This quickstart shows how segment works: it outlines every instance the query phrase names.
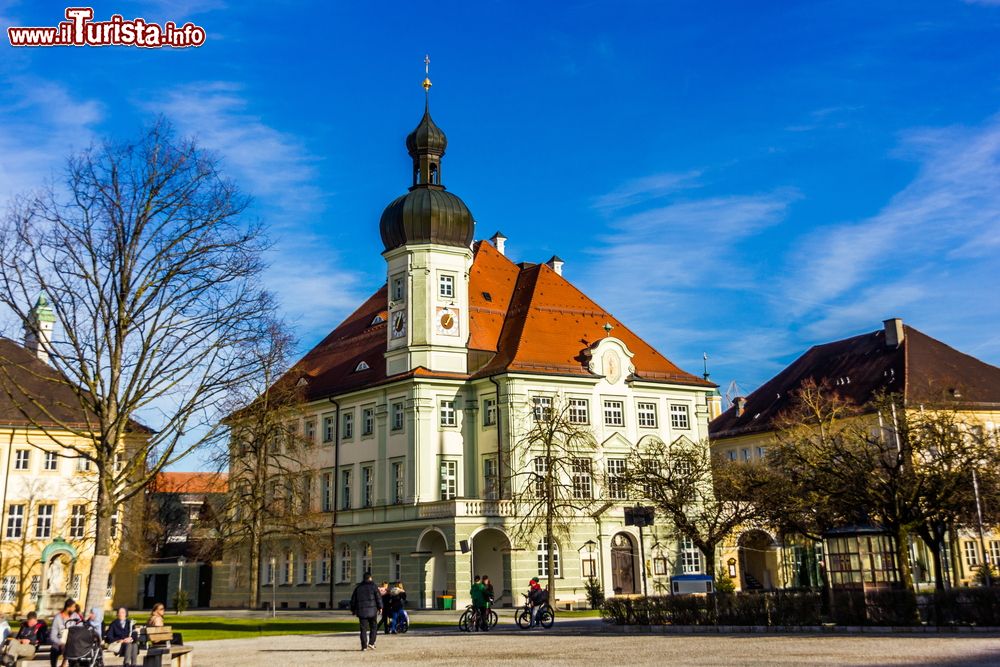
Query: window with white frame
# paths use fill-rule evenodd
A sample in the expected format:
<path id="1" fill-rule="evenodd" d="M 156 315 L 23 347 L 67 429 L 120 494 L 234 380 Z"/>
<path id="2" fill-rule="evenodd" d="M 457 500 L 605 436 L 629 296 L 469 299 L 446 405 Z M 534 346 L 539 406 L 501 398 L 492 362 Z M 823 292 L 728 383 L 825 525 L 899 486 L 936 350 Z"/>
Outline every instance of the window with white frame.
<path id="1" fill-rule="evenodd" d="M 311 512 L 313 508 L 312 500 L 313 482 L 313 478 L 311 472 L 306 472 L 301 475 L 300 481 L 301 495 L 299 501 L 301 509 L 306 512 Z"/>
<path id="2" fill-rule="evenodd" d="M 74 574 L 72 578 L 69 590 L 70 594 L 70 597 L 77 599 L 81 597 L 81 593 L 82 575 L 78 574 Z"/>
<path id="3" fill-rule="evenodd" d="M 323 442 L 328 443 L 333 442 L 335 433 L 334 429 L 336 425 L 334 416 L 325 416 L 323 419 Z"/>
<path id="4" fill-rule="evenodd" d="M 21 471 L 25 471 L 29 469 L 30 463 L 30 450 L 26 449 L 18 449 L 15 451 L 14 470 Z"/>
<path id="5" fill-rule="evenodd" d="M 375 407 L 366 407 L 362 409 L 362 436 L 369 436 L 374 433 L 375 417 Z"/>
<path id="6" fill-rule="evenodd" d="M 457 425 L 457 417 L 455 407 L 455 402 L 451 400 L 442 400 L 440 403 L 440 425 L 443 427 L 453 427 Z"/>
<path id="7" fill-rule="evenodd" d="M 304 585 L 312 583 L 313 574 L 312 570 L 313 562 L 307 558 L 303 558 L 300 563 L 299 568 L 299 573 L 298 582 L 300 585 Z"/>
<path id="8" fill-rule="evenodd" d="M 91 460 L 83 456 L 78 456 L 77 461 L 77 471 L 82 472 L 89 472 L 91 469 Z"/>
<path id="9" fill-rule="evenodd" d="M 537 556 L 538 574 L 539 577 L 547 577 L 549 573 L 548 564 L 549 548 L 547 537 L 542 537 L 537 546 L 536 552 Z M 553 564 L 553 568 L 552 572 L 555 577 L 560 577 L 560 555 L 559 548 L 557 543 L 553 543 L 552 556 Z"/>
<path id="10" fill-rule="evenodd" d="M 683 537 L 681 541 L 681 568 L 683 574 L 697 574 L 702 572 L 702 554 L 689 537 Z"/>
<path id="11" fill-rule="evenodd" d="M 494 500 L 498 499 L 498 479 L 497 458 L 492 456 L 483 458 L 483 467 L 484 489 L 483 498 L 489 500 Z"/>
<path id="12" fill-rule="evenodd" d="M 405 465 L 403 461 L 395 461 L 392 463 L 393 485 L 393 493 L 392 500 L 393 504 L 399 504 L 403 502 L 405 497 Z"/>
<path id="13" fill-rule="evenodd" d="M 639 402 L 637 405 L 637 422 L 639 427 L 648 428 L 657 428 L 657 407 L 655 402 Z"/>
<path id="14" fill-rule="evenodd" d="M 405 277 L 402 275 L 392 276 L 391 287 L 391 300 L 397 302 L 405 300 Z"/>
<path id="15" fill-rule="evenodd" d="M 995 566 L 1000 566 L 1000 540 L 991 540 L 989 543 L 989 551 L 991 559 L 991 563 Z"/>
<path id="16" fill-rule="evenodd" d="M 606 462 L 607 484 L 608 498 L 614 500 L 623 500 L 627 498 L 626 478 L 627 460 L 623 458 L 608 458 Z"/>
<path id="17" fill-rule="evenodd" d="M 263 566 L 264 572 L 264 585 L 273 586 L 274 584 L 274 563 L 273 558 L 267 558 Z"/>
<path id="18" fill-rule="evenodd" d="M 757 449 L 757 455 L 758 459 L 764 459 L 766 455 L 767 451 L 766 447 L 759 446 L 755 449 Z"/>
<path id="19" fill-rule="evenodd" d="M 589 400 L 581 398 L 571 398 L 569 402 L 568 418 L 570 423 L 575 424 L 589 424 Z"/>
<path id="20" fill-rule="evenodd" d="M 331 551 L 328 549 L 323 552 L 319 561 L 319 583 L 329 583 L 331 572 Z"/>
<path id="21" fill-rule="evenodd" d="M 552 417 L 553 409 L 552 407 L 553 401 L 552 397 L 544 396 L 533 396 L 533 416 L 535 421 L 549 421 Z"/>
<path id="22" fill-rule="evenodd" d="M 653 558 L 654 571 L 654 575 L 664 575 L 668 574 L 668 565 L 667 560 L 664 556 L 659 556 Z"/>
<path id="23" fill-rule="evenodd" d="M 324 513 L 333 511 L 334 505 L 334 473 L 330 472 L 321 473 L 321 509 Z"/>
<path id="24" fill-rule="evenodd" d="M 35 538 L 47 538 L 51 537 L 51 533 L 54 510 L 54 505 L 50 504 L 39 504 L 37 510 Z"/>
<path id="25" fill-rule="evenodd" d="M 346 440 L 352 439 L 354 435 L 354 414 L 353 410 L 342 413 L 342 437 Z"/>
<path id="26" fill-rule="evenodd" d="M 483 426 L 495 426 L 497 423 L 497 400 L 494 398 L 486 398 L 483 402 Z"/>
<path id="27" fill-rule="evenodd" d="M 593 497 L 592 478 L 592 463 L 590 459 L 584 458 L 574 458 L 572 462 L 572 490 L 574 499 L 589 499 Z"/>
<path id="28" fill-rule="evenodd" d="M 312 419 L 305 421 L 304 432 L 305 441 L 307 445 L 311 445 L 315 443 L 316 437 L 316 421 Z"/>
<path id="29" fill-rule="evenodd" d="M 534 488 L 536 497 L 543 497 L 546 492 L 546 479 L 548 471 L 548 462 L 546 457 L 535 457 L 533 466 L 534 474 Z"/>
<path id="30" fill-rule="evenodd" d="M 340 583 L 352 582 L 352 563 L 353 555 L 351 547 L 345 543 L 341 548 L 339 568 L 339 579 Z"/>
<path id="31" fill-rule="evenodd" d="M 352 508 L 351 469 L 346 469 L 341 471 L 341 509 L 348 510 Z"/>
<path id="32" fill-rule="evenodd" d="M 972 567 L 977 566 L 979 562 L 978 545 L 973 541 L 969 540 L 964 542 L 964 551 L 966 563 L 967 566 Z"/>
<path id="33" fill-rule="evenodd" d="M 2 583 L 0 583 L 0 603 L 13 604 L 16 599 L 17 587 L 18 581 L 16 575 L 5 575 L 2 579 Z"/>
<path id="34" fill-rule="evenodd" d="M 9 505 L 7 510 L 6 537 L 10 539 L 21 538 L 23 534 L 24 524 L 25 505 L 21 504 Z"/>
<path id="35" fill-rule="evenodd" d="M 455 280 L 453 275 L 447 274 L 441 274 L 439 277 L 439 298 L 453 298 L 455 294 L 454 284 Z"/>
<path id="36" fill-rule="evenodd" d="M 391 429 L 394 431 L 401 431 L 404 427 L 404 404 L 401 402 L 396 402 L 392 404 L 392 414 Z"/>
<path id="37" fill-rule="evenodd" d="M 363 543 L 361 550 L 361 570 L 360 574 L 363 576 L 372 572 L 373 550 L 371 543 Z"/>
<path id="38" fill-rule="evenodd" d="M 43 469 L 46 471 L 56 471 L 58 467 L 58 460 L 57 453 L 53 451 L 46 451 L 44 454 L 44 462 Z"/>
<path id="39" fill-rule="evenodd" d="M 84 537 L 86 528 L 86 505 L 72 505 L 71 511 L 70 530 L 69 528 L 70 537 L 79 539 Z"/>
<path id="40" fill-rule="evenodd" d="M 366 466 L 362 468 L 363 486 L 363 507 L 372 507 L 374 504 L 374 497 L 375 493 L 374 486 L 374 468 L 371 466 Z"/>
<path id="41" fill-rule="evenodd" d="M 603 404 L 604 420 L 604 424 L 607 426 L 619 427 L 624 425 L 624 405 L 622 401 L 612 400 L 605 400 Z"/>
<path id="42" fill-rule="evenodd" d="M 282 583 L 288 585 L 293 583 L 295 572 L 295 554 L 291 551 L 287 551 L 285 555 L 282 577 Z"/>
<path id="43" fill-rule="evenodd" d="M 689 411 L 687 404 L 671 404 L 670 408 L 671 424 L 672 428 L 685 430 L 690 428 Z"/>
<path id="44" fill-rule="evenodd" d="M 751 459 L 751 450 L 748 448 L 743 448 L 742 451 L 742 458 L 744 462 L 749 462 Z"/>
<path id="45" fill-rule="evenodd" d="M 736 450 L 730 450 L 727 452 L 728 460 L 732 462 L 733 462 L 737 461 L 737 454 Z"/>
<path id="46" fill-rule="evenodd" d="M 440 478 L 441 500 L 453 500 L 457 495 L 457 462 L 453 460 L 442 460 L 440 468 Z"/>

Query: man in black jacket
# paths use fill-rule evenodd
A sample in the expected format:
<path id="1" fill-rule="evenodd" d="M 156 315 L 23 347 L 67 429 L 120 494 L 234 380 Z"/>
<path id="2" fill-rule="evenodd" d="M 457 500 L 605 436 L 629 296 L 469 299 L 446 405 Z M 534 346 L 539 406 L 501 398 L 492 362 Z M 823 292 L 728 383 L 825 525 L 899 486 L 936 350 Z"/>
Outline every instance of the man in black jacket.
<path id="1" fill-rule="evenodd" d="M 370 572 L 366 572 L 363 581 L 357 585 L 351 596 L 350 605 L 351 612 L 359 618 L 360 630 L 361 650 L 374 650 L 377 636 L 377 623 L 378 613 L 383 607 L 382 598 L 378 589 L 374 583 Z"/>
<path id="2" fill-rule="evenodd" d="M 2 665 L 15 664 L 17 659 L 24 659 L 29 660 L 33 658 L 39 646 L 48 643 L 48 636 L 47 627 L 44 621 L 38 620 L 36 611 L 30 611 L 23 622 L 17 634 L 9 639 L 3 649 Z"/>

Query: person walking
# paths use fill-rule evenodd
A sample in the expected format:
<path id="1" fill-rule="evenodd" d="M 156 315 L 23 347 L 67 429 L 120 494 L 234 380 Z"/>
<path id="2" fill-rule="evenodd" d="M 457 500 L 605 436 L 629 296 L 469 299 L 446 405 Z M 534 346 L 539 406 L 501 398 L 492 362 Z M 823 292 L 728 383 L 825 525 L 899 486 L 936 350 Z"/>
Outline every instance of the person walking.
<path id="1" fill-rule="evenodd" d="M 483 631 L 488 630 L 488 610 L 486 598 L 486 589 L 482 582 L 482 576 L 476 575 L 472 586 L 470 592 L 473 607 L 476 613 L 476 620 L 478 629 Z"/>
<path id="2" fill-rule="evenodd" d="M 32 660 L 39 646 L 48 643 L 48 636 L 47 627 L 44 621 L 39 620 L 35 611 L 30 611 L 22 623 L 17 634 L 10 638 L 3 650 L 3 665 L 15 665 L 18 659 Z"/>
<path id="3" fill-rule="evenodd" d="M 495 602 L 495 591 L 493 586 L 488 575 L 483 575 L 482 582 L 484 586 L 486 599 L 489 607 L 492 607 Z"/>
<path id="4" fill-rule="evenodd" d="M 128 610 L 124 607 L 120 607 L 117 611 L 117 618 L 109 624 L 105 637 L 109 645 L 108 649 L 123 659 L 123 667 L 138 667 L 138 632 L 133 621 L 128 616 Z"/>
<path id="5" fill-rule="evenodd" d="M 396 587 L 398 591 L 399 605 L 394 620 L 395 628 L 398 632 L 400 626 L 400 622 L 405 619 L 408 626 L 409 622 L 409 618 L 405 606 L 407 602 L 407 595 L 403 584 L 400 580 L 396 582 Z"/>
<path id="6" fill-rule="evenodd" d="M 350 611 L 359 618 L 361 647 L 362 651 L 375 649 L 377 636 L 378 616 L 383 607 L 382 597 L 373 580 L 370 572 L 366 572 L 361 583 L 357 585 L 352 594 L 350 601 Z"/>

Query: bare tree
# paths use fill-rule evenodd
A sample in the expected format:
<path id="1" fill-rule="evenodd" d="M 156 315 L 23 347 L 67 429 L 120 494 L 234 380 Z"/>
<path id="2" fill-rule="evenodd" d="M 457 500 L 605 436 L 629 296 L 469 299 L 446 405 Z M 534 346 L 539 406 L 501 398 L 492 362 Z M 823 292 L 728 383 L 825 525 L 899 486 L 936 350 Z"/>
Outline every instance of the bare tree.
<path id="1" fill-rule="evenodd" d="M 316 430 L 310 433 L 298 427 L 301 416 L 302 394 L 293 372 L 287 373 L 287 362 L 293 345 L 290 337 L 280 324 L 275 323 L 261 346 L 253 352 L 258 373 L 253 380 L 236 387 L 229 400 L 235 411 L 227 420 L 232 436 L 217 458 L 219 467 L 229 469 L 229 489 L 225 506 L 218 514 L 217 532 L 221 549 L 246 557 L 250 608 L 259 606 L 260 570 L 265 549 L 283 541 L 290 540 L 302 545 L 306 555 L 328 545 L 329 532 L 323 530 L 324 514 L 317 507 L 315 489 L 317 483 L 311 470 L 310 450 L 315 444 Z"/>
<path id="2" fill-rule="evenodd" d="M 528 430 L 515 444 L 516 456 L 521 466 L 511 474 L 511 495 L 515 518 L 513 532 L 520 541 L 543 536 L 547 546 L 547 583 L 550 599 L 555 600 L 556 587 L 555 562 L 556 536 L 566 536 L 573 521 L 594 506 L 593 469 L 594 438 L 586 426 L 571 420 L 569 402 L 560 397 L 539 397 L 528 417 Z"/>
<path id="3" fill-rule="evenodd" d="M 898 394 L 879 394 L 863 407 L 843 400 L 829 383 L 809 381 L 797 391 L 795 405 L 780 418 L 776 446 L 769 451 L 768 462 L 782 491 L 761 497 L 772 518 L 792 530 L 816 537 L 837 525 L 876 522 L 894 537 L 897 561 L 904 586 L 913 589 L 912 565 L 908 547 L 910 536 L 915 533 L 927 544 L 934 560 L 937 588 L 945 586 L 940 552 L 948 529 L 961 524 L 974 525 L 976 513 L 971 471 L 976 470 L 991 501 L 1000 480 L 1000 453 L 988 439 L 982 425 L 946 402 L 920 410 L 907 409 Z"/>
<path id="4" fill-rule="evenodd" d="M 60 438 L 60 443 L 92 462 L 97 474 L 95 552 L 89 576 L 87 607 L 101 606 L 111 561 L 110 522 L 118 507 L 139 493 L 159 471 L 221 433 L 219 407 L 232 386 L 255 372 L 256 359 L 245 354 L 261 336 L 274 305 L 260 285 L 263 246 L 261 226 L 243 220 L 248 201 L 220 171 L 219 162 L 191 140 L 177 138 L 169 124 L 160 119 L 132 142 L 107 141 L 68 159 L 64 185 L 17 203 L 0 232 L 0 302 L 35 336 L 56 375 L 45 380 L 64 384 L 73 394 L 72 418 L 34 393 L 29 377 L 39 371 L 14 359 L 1 360 L 3 389 L 33 426 Z M 51 299 L 59 335 L 49 340 L 29 309 L 39 292 Z"/>
<path id="5" fill-rule="evenodd" d="M 707 443 L 695 443 L 683 437 L 668 445 L 659 439 L 649 439 L 644 447 L 632 451 L 626 473 L 631 496 L 650 501 L 668 521 L 667 526 L 677 538 L 688 538 L 706 558 L 705 573 L 714 577 L 717 548 L 739 527 L 757 521 L 763 515 L 755 500 L 768 481 L 768 476 L 761 466 L 755 463 L 735 464 L 712 455 Z"/>

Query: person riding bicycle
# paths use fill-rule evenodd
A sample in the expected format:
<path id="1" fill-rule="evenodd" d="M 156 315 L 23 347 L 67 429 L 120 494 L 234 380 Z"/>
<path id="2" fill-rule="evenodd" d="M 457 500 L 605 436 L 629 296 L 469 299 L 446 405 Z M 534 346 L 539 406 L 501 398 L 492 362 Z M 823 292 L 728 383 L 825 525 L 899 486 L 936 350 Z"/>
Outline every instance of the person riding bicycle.
<path id="1" fill-rule="evenodd" d="M 548 591 L 542 588 L 537 577 L 533 577 L 529 583 L 528 601 L 531 606 L 531 621 L 529 628 L 539 625 L 538 620 L 538 615 L 540 610 L 548 601 Z"/>
<path id="2" fill-rule="evenodd" d="M 487 590 L 483 583 L 481 575 L 476 575 L 470 591 L 473 606 L 476 613 L 476 620 L 478 629 L 485 631 L 489 629 L 488 624 L 488 609 L 489 601 L 487 597 Z"/>

